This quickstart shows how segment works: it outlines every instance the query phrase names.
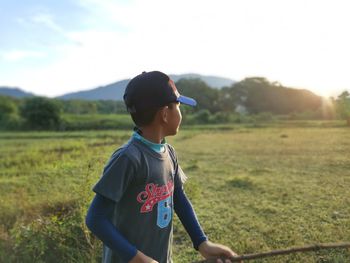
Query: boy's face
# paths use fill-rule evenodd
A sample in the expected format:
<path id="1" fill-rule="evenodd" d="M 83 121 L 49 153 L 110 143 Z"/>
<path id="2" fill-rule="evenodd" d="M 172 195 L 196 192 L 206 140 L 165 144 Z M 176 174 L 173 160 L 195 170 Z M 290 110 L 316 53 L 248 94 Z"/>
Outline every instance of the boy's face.
<path id="1" fill-rule="evenodd" d="M 180 103 L 170 103 L 172 104 L 168 107 L 167 122 L 167 131 L 168 135 L 173 135 L 177 134 L 182 118 L 181 112 L 180 109 Z"/>

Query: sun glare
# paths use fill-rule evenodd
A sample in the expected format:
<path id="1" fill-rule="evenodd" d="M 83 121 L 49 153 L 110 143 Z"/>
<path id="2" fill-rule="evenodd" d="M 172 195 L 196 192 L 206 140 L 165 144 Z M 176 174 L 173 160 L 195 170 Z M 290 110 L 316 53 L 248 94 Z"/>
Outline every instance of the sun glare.
<path id="1" fill-rule="evenodd" d="M 316 94 L 316 95 L 321 96 L 324 98 L 336 97 L 340 94 L 340 90 L 335 88 L 332 88 L 326 85 L 324 84 L 326 83 L 319 83 L 319 81 L 318 81 L 312 85 L 307 85 L 306 89 L 310 90 L 311 91 Z M 316 81 L 309 80 L 306 82 L 311 84 L 312 83 Z"/>
<path id="2" fill-rule="evenodd" d="M 323 88 L 319 88 L 321 89 L 316 89 L 315 93 L 320 96 L 321 96 L 327 100 L 327 98 L 332 97 L 330 96 L 334 96 L 334 95 L 331 90 Z"/>
<path id="3" fill-rule="evenodd" d="M 334 118 L 335 114 L 336 114 L 335 110 L 335 106 L 333 101 L 328 97 L 328 98 L 323 97 L 322 102 L 322 108 L 321 106 L 322 113 L 322 117 L 325 119 L 330 119 Z"/>

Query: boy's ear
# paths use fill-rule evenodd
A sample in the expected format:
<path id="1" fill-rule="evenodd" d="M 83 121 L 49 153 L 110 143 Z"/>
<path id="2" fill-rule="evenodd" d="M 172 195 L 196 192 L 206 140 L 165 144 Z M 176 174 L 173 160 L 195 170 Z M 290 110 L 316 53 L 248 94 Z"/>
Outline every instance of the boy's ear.
<path id="1" fill-rule="evenodd" d="M 163 107 L 160 111 L 160 116 L 163 123 L 168 123 L 168 110 L 169 108 L 170 107 L 167 106 Z"/>

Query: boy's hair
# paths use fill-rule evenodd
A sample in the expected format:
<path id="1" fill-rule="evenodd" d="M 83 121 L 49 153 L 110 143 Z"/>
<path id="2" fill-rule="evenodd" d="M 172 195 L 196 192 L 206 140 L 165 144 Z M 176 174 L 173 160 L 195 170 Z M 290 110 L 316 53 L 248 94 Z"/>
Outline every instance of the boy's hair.
<path id="1" fill-rule="evenodd" d="M 144 126 L 151 123 L 154 119 L 154 117 L 160 108 L 170 104 L 178 102 L 192 106 L 196 106 L 196 101 L 193 99 L 179 94 L 173 81 L 169 77 L 168 75 L 158 71 L 154 71 L 150 72 L 144 72 L 130 80 L 125 90 L 123 98 L 127 109 L 136 125 L 139 126 Z"/>
<path id="2" fill-rule="evenodd" d="M 144 111 L 140 111 L 132 112 L 130 114 L 133 121 L 137 127 L 142 127 L 150 124 L 154 120 L 155 116 L 157 113 L 161 108 L 156 108 L 152 109 L 149 109 Z M 167 106 L 171 109 L 173 108 L 173 104 L 171 103 L 167 104 L 169 105 L 164 105 Z"/>
<path id="3" fill-rule="evenodd" d="M 159 109 L 151 109 L 149 110 L 133 112 L 130 113 L 131 117 L 133 121 L 137 127 L 141 127 L 145 126 L 149 124 L 154 120 L 155 116 Z"/>

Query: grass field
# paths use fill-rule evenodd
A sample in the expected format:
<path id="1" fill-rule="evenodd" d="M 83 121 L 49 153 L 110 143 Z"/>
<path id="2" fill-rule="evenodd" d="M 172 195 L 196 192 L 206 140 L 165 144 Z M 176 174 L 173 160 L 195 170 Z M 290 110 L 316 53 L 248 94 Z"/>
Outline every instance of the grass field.
<path id="1" fill-rule="evenodd" d="M 315 243 L 350 241 L 350 129 L 339 125 L 300 125 L 287 123 L 287 125 L 262 126 L 258 128 L 238 126 L 205 126 L 183 129 L 177 136 L 167 139 L 176 149 L 181 166 L 189 178 L 184 188 L 193 204 L 203 228 L 212 241 L 227 244 L 240 254 L 244 254 Z M 83 222 L 87 207 L 93 196 L 91 188 L 98 178 L 103 167 L 113 150 L 129 139 L 130 131 L 90 131 L 80 132 L 0 133 L 0 262 L 100 262 L 101 244 L 90 235 Z M 350 262 L 350 250 L 330 250 L 326 251 L 283 256 L 250 262 Z M 175 217 L 173 254 L 175 262 L 193 262 L 201 258 L 193 248 L 188 236 Z"/>

